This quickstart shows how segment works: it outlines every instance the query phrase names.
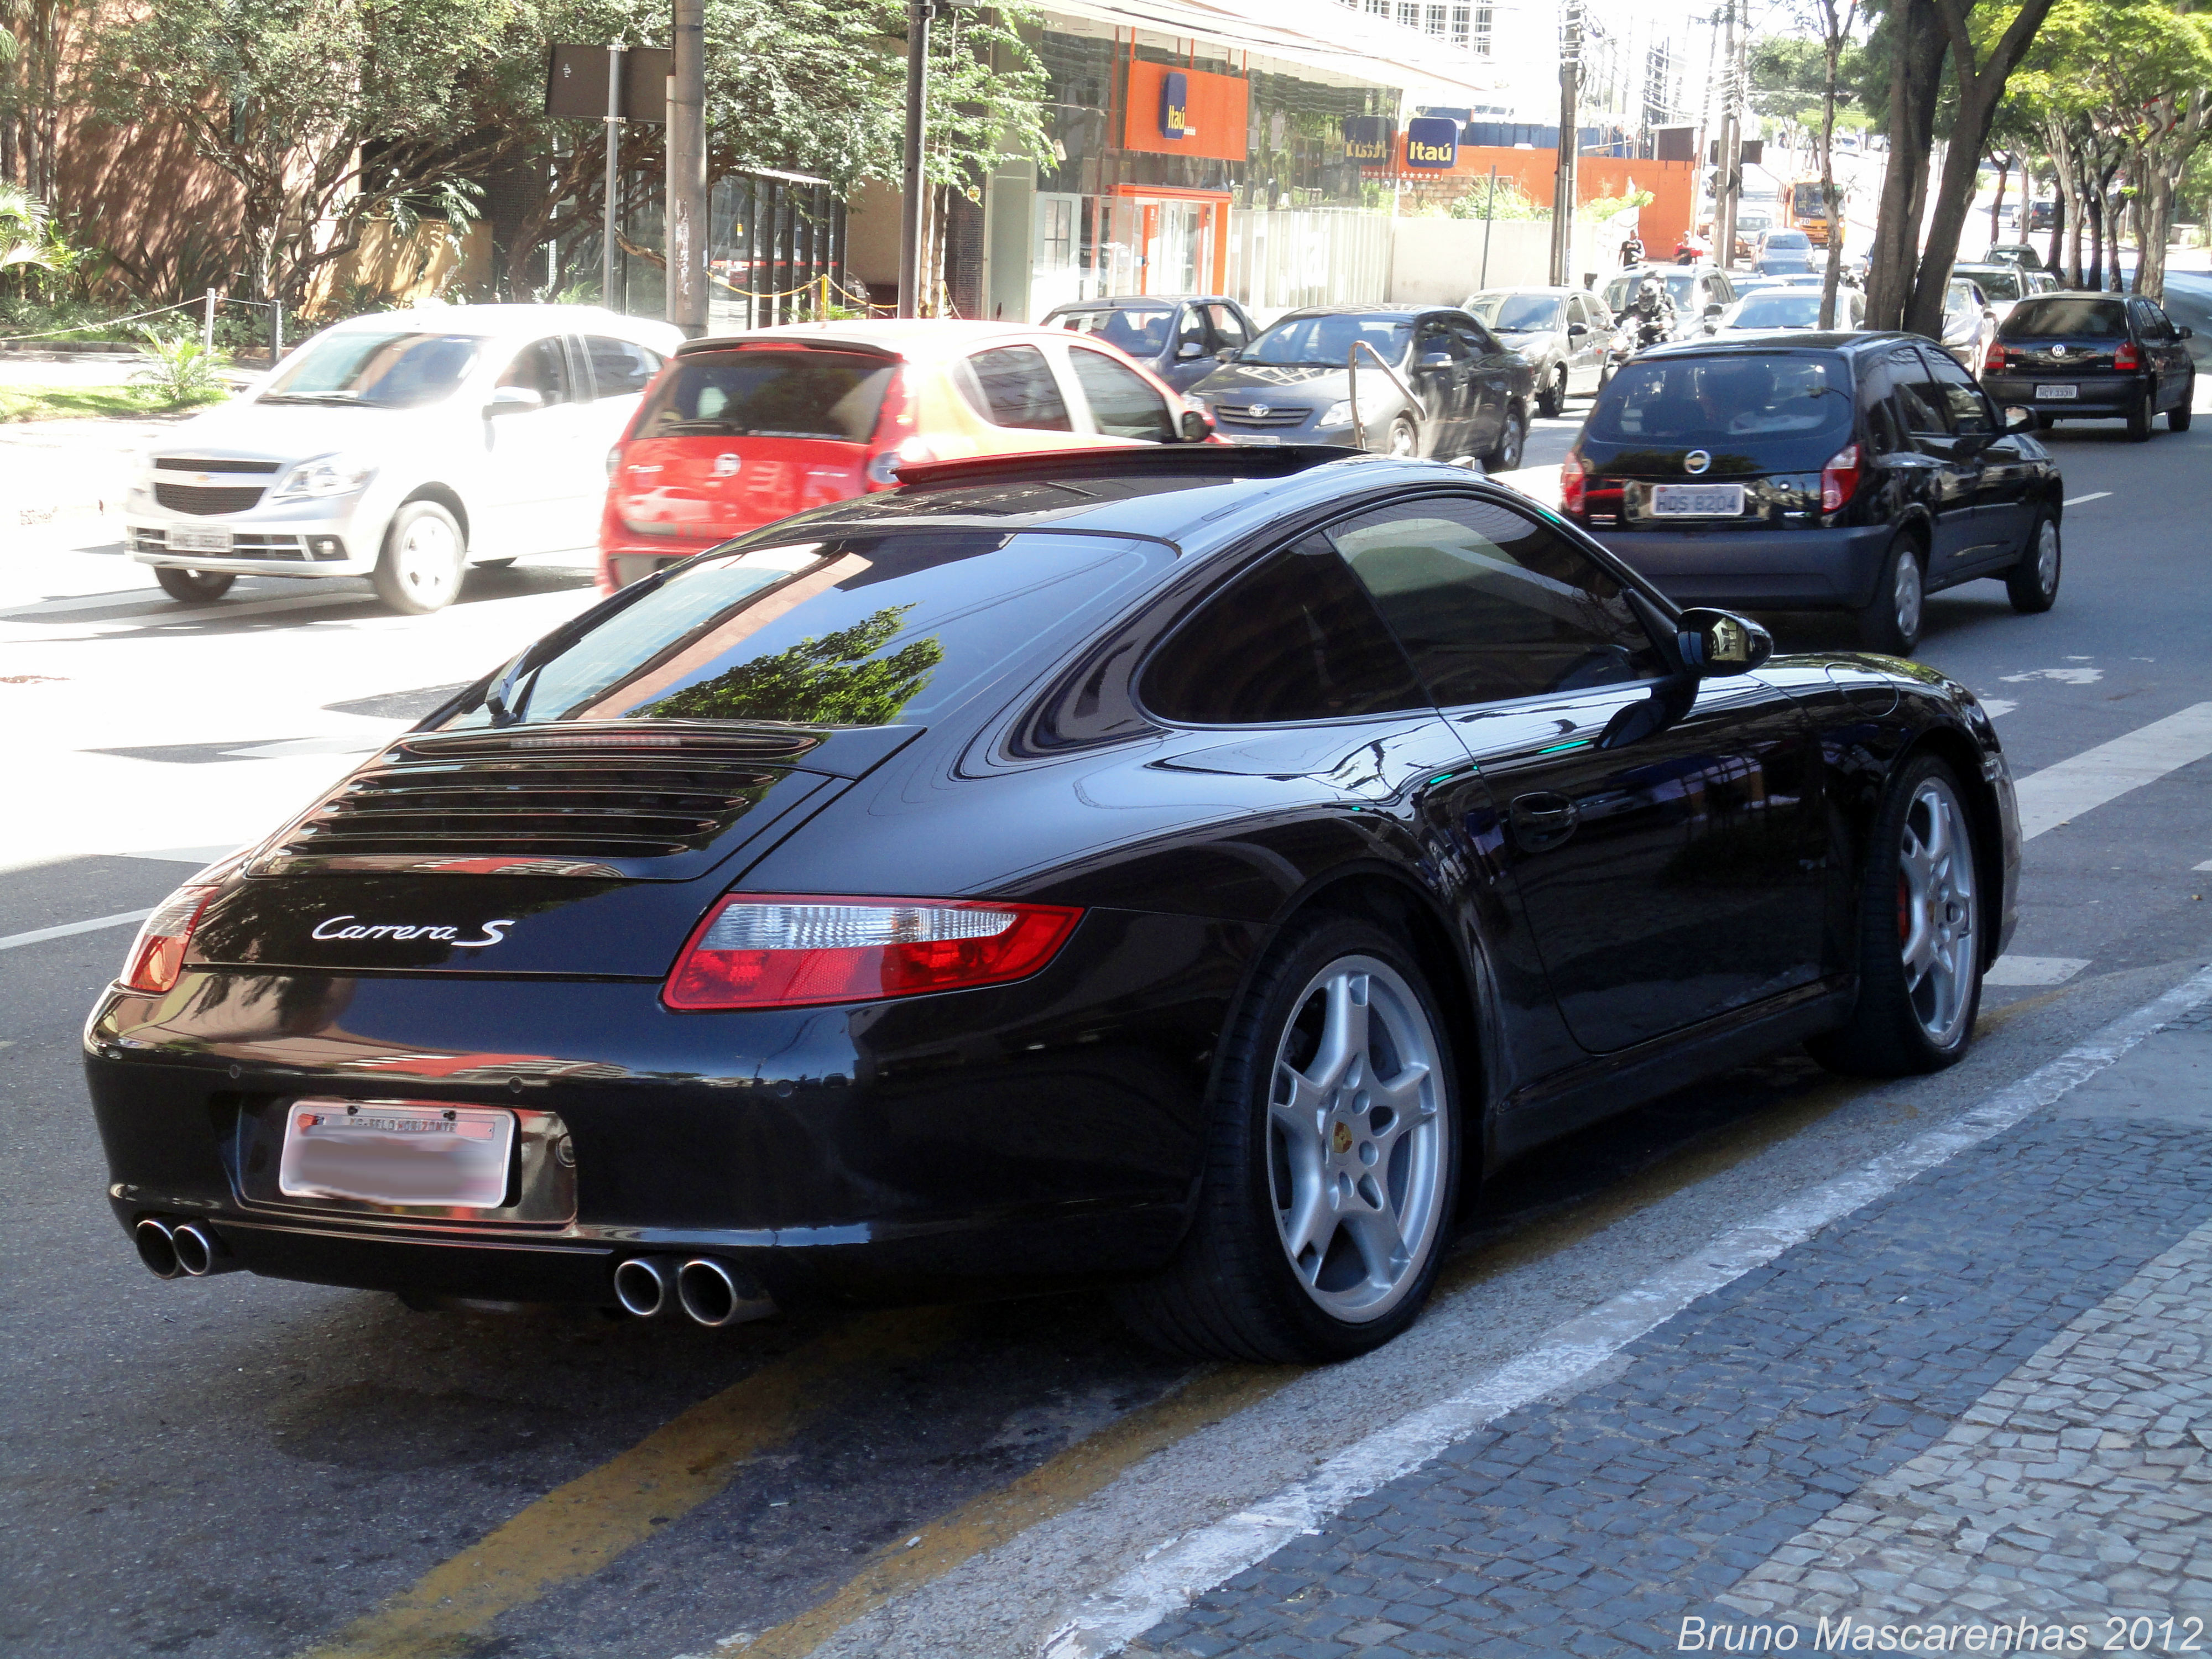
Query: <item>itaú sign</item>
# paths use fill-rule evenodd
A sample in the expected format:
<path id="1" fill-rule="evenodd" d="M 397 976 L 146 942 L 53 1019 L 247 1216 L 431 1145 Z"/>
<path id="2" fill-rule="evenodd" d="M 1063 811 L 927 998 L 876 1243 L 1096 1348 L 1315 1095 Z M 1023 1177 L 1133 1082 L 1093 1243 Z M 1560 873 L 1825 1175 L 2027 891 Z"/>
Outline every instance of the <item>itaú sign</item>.
<path id="1" fill-rule="evenodd" d="M 1435 117 L 1419 117 L 1409 120 L 1407 126 L 1407 165 L 1414 169 L 1448 170 L 1455 166 L 1460 128 L 1455 119 Z"/>
<path id="2" fill-rule="evenodd" d="M 1159 110 L 1159 131 L 1164 138 L 1181 140 L 1197 136 L 1196 129 L 1189 124 L 1188 81 L 1186 74 L 1171 70 L 1162 76 Z"/>
<path id="3" fill-rule="evenodd" d="M 1376 116 L 1353 116 L 1344 118 L 1343 131 L 1347 159 L 1366 166 L 1383 167 L 1389 165 L 1395 134 L 1395 122 L 1387 118 Z"/>

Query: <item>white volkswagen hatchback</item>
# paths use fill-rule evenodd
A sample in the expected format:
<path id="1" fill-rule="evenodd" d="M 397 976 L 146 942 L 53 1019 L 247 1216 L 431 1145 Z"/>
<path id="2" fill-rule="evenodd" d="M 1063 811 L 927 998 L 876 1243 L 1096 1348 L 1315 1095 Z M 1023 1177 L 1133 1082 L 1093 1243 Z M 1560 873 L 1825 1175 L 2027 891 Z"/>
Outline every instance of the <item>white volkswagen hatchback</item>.
<path id="1" fill-rule="evenodd" d="M 673 325 L 589 307 L 520 305 L 424 307 L 353 318 L 313 336 L 240 399 L 175 427 L 137 462 L 125 504 L 129 549 L 173 598 L 197 602 L 219 599 L 240 572 L 301 577 L 369 576 L 386 605 L 410 614 L 438 610 L 453 599 L 468 564 L 501 565 L 526 554 L 595 548 L 605 489 L 605 461 L 664 358 L 684 337 Z"/>

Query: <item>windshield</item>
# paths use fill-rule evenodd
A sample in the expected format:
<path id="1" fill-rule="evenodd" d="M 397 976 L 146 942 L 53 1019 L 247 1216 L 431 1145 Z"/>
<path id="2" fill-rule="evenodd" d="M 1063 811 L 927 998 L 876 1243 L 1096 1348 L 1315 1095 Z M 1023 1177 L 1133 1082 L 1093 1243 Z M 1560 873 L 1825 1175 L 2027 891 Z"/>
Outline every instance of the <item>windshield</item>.
<path id="1" fill-rule="evenodd" d="M 1971 280 L 1990 299 L 1996 301 L 2012 301 L 2023 297 L 2022 275 L 2014 269 L 1991 267 L 1973 270 Z"/>
<path id="2" fill-rule="evenodd" d="M 307 343 L 279 369 L 258 401 L 264 403 L 321 403 L 401 409 L 437 403 L 451 394 L 474 365 L 483 343 L 478 337 L 463 334 L 344 329 L 330 331 Z"/>
<path id="3" fill-rule="evenodd" d="M 1328 314 L 1288 318 L 1276 324 L 1239 355 L 1239 364 L 1343 368 L 1354 342 L 1364 341 L 1393 367 L 1400 366 L 1408 349 L 1413 330 L 1411 318 Z"/>
<path id="4" fill-rule="evenodd" d="M 491 697 L 449 720 L 448 730 L 517 723 L 655 719 L 860 726 L 926 722 L 1021 657 L 1085 620 L 1171 554 L 1162 545 L 1096 536 L 945 531 L 854 536 L 847 531 L 828 538 L 710 554 L 683 563 L 625 605 L 618 599 L 565 643 L 559 634 L 541 663 L 526 654 Z"/>
<path id="5" fill-rule="evenodd" d="M 1555 295 L 1491 292 L 1476 295 L 1465 308 L 1498 333 L 1559 330 L 1563 325 L 1564 300 Z"/>
<path id="6" fill-rule="evenodd" d="M 1170 308 L 1105 307 L 1060 313 L 1053 320 L 1064 329 L 1099 337 L 1137 358 L 1157 357 L 1166 347 L 1175 313 Z"/>
<path id="7" fill-rule="evenodd" d="M 1662 271 L 1641 271 L 1613 278 L 1604 292 L 1605 303 L 1616 314 L 1626 309 L 1633 296 L 1634 288 L 1647 275 L 1661 275 L 1672 301 L 1678 310 L 1689 305 L 1692 297 L 1696 278 L 1693 271 L 1678 269 Z"/>
<path id="8" fill-rule="evenodd" d="M 1723 327 L 1744 329 L 1813 328 L 1818 325 L 1821 296 L 1819 289 L 1775 289 L 1760 291 L 1741 301 L 1723 319 Z"/>
<path id="9" fill-rule="evenodd" d="M 811 349 L 782 351 L 756 349 L 681 356 L 653 392 L 635 434 L 640 439 L 690 436 L 809 439 L 859 444 L 869 442 L 896 366 L 873 356 Z"/>
<path id="10" fill-rule="evenodd" d="M 1765 240 L 1765 246 L 1770 250 L 1782 250 L 1800 251 L 1808 249 L 1810 246 L 1809 240 L 1803 232 L 1794 230 L 1781 230 L 1771 233 Z"/>
<path id="11" fill-rule="evenodd" d="M 2014 308 L 2002 325 L 2002 332 L 2008 339 L 2086 337 L 2104 339 L 2122 339 L 2128 334 L 2124 307 L 2118 300 L 2053 298 L 2032 300 Z"/>
<path id="12" fill-rule="evenodd" d="M 1589 430 L 1601 441 L 1677 449 L 1697 447 L 1741 449 L 1744 439 L 1765 436 L 1797 438 L 1827 433 L 1847 434 L 1852 422 L 1851 380 L 1847 365 L 1827 357 L 1793 354 L 1765 356 L 1732 354 L 1686 358 L 1634 360 L 1618 371 L 1592 410 Z"/>

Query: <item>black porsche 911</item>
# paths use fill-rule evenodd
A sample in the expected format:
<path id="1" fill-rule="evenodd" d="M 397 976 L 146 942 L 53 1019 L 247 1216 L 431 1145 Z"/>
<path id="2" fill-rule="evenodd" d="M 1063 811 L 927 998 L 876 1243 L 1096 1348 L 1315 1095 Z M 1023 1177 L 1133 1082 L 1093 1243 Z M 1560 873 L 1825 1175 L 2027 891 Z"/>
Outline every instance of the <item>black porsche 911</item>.
<path id="1" fill-rule="evenodd" d="M 919 1299 L 1104 1283 L 1139 1331 L 1179 1351 L 1279 1360 L 1356 1353 L 1412 1321 L 1479 1177 L 1528 1147 L 1786 1043 L 1874 1074 L 1927 1071 L 1959 1057 L 2013 917 L 2020 836 L 1999 742 L 1972 695 L 1925 668 L 1851 654 L 1773 659 L 1759 628 L 1721 611 L 1682 611 L 1580 531 L 1507 490 L 1441 465 L 1289 447 L 1097 451 L 909 468 L 903 488 L 791 518 L 657 574 L 586 611 L 444 706 L 258 847 L 198 876 L 153 915 L 87 1026 L 88 1072 L 119 1221 L 165 1277 L 229 1270 L 442 1298 L 570 1301 L 723 1325 L 804 1298 Z"/>

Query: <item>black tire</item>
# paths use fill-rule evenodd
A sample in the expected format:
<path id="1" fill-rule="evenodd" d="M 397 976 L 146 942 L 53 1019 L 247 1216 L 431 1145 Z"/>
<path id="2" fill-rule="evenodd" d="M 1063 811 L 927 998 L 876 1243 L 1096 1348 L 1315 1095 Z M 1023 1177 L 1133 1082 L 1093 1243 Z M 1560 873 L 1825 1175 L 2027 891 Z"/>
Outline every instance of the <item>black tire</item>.
<path id="1" fill-rule="evenodd" d="M 1496 447 L 1480 457 L 1487 473 L 1513 471 L 1521 466 L 1524 453 L 1528 422 L 1525 412 L 1517 406 L 1509 406 Z"/>
<path id="2" fill-rule="evenodd" d="M 1394 419 L 1387 431 L 1383 453 L 1395 458 L 1410 459 L 1418 458 L 1420 453 L 1419 436 L 1417 426 L 1410 416 L 1401 415 Z"/>
<path id="3" fill-rule="evenodd" d="M 1456 1202 L 1462 1121 L 1452 1052 L 1439 1006 L 1420 969 L 1389 932 L 1365 921 L 1322 914 L 1291 925 L 1271 949 L 1224 1037 L 1196 1213 L 1176 1256 L 1164 1272 L 1115 1291 L 1115 1307 L 1133 1331 L 1150 1343 L 1176 1354 L 1266 1363 L 1316 1363 L 1348 1358 L 1385 1344 L 1416 1319 L 1445 1251 Z M 1421 1107 L 1399 1125 L 1389 1107 L 1348 1107 L 1343 1095 L 1316 1090 L 1312 1151 L 1323 1162 L 1302 1166 L 1319 1190 L 1348 1194 L 1310 1212 L 1309 1224 L 1328 1228 L 1323 1244 L 1300 1251 L 1297 1268 L 1284 1230 L 1293 1201 L 1277 1195 L 1296 1182 L 1274 1097 L 1295 1080 L 1284 1068 L 1313 1062 L 1333 1004 L 1322 982 L 1336 974 L 1358 975 L 1361 1029 L 1389 1034 L 1423 1020 L 1432 1061 Z M 1381 1213 L 1346 1180 L 1346 1171 L 1401 1212 L 1389 1220 L 1406 1248 L 1385 1285 L 1376 1284 L 1352 1222 Z M 1328 1304 L 1368 1293 L 1381 1300 L 1346 1319 Z M 1393 1134 L 1392 1151 L 1370 1158 L 1370 1135 Z M 1390 1043 L 1368 1056 L 1379 1076 Z"/>
<path id="4" fill-rule="evenodd" d="M 445 608 L 459 592 L 465 564 L 465 539 L 456 520 L 445 507 L 434 501 L 422 500 L 404 503 L 392 519 L 372 580 L 378 595 L 389 608 L 402 614 L 426 614 Z"/>
<path id="5" fill-rule="evenodd" d="M 1556 418 L 1562 414 L 1569 394 L 1567 368 L 1560 364 L 1547 380 L 1538 398 L 1538 412 L 1546 418 Z"/>
<path id="6" fill-rule="evenodd" d="M 1971 1043 L 1982 987 L 1982 929 L 1994 924 L 1981 897 L 1976 830 L 1960 781 L 1943 760 L 1923 754 L 1907 761 L 1896 775 L 1873 826 L 1860 878 L 1855 929 L 1859 985 L 1853 1012 L 1845 1025 L 1807 1043 L 1814 1058 L 1831 1070 L 1861 1076 L 1899 1077 L 1938 1071 L 1960 1059 Z M 1908 829 L 1923 848 L 1930 840 L 1924 795 L 1931 785 L 1947 793 L 1955 809 L 1949 867 L 1964 875 L 1964 902 L 1951 892 L 1943 908 L 1963 911 L 1964 929 L 1954 921 L 1935 948 L 1948 951 L 1954 969 L 1944 981 L 1949 999 L 1931 995 L 1934 969 L 1916 981 L 1905 957 L 1916 938 L 1912 926 L 1933 922 L 1936 903 L 1907 893 L 1917 876 L 1906 844 Z"/>
<path id="7" fill-rule="evenodd" d="M 2153 434 L 2155 415 L 2154 398 L 2150 388 L 2145 387 L 2130 406 L 2126 416 L 2128 440 L 2138 443 L 2148 441 Z"/>
<path id="8" fill-rule="evenodd" d="M 473 562 L 473 568 L 483 570 L 502 570 L 512 567 L 516 562 L 516 556 L 478 559 Z"/>
<path id="9" fill-rule="evenodd" d="M 155 574 L 159 586 L 173 599 L 186 602 L 207 602 L 220 599 L 231 588 L 236 578 L 234 573 L 207 572 L 167 567 L 155 567 Z"/>
<path id="10" fill-rule="evenodd" d="M 2185 384 L 2181 398 L 2166 414 L 2169 430 L 2178 433 L 2189 431 L 2193 416 L 2194 377 L 2193 373 Z"/>
<path id="11" fill-rule="evenodd" d="M 2015 611 L 2024 614 L 2042 614 L 2053 607 L 2063 574 L 2063 550 L 2058 523 L 2047 508 L 2039 510 L 2033 521 L 2020 558 L 2005 577 L 2009 601 Z"/>
<path id="12" fill-rule="evenodd" d="M 1869 603 L 1856 615 L 1861 642 L 1869 649 L 1898 656 L 1909 656 L 1919 642 L 1924 611 L 1925 557 L 1916 538 L 1902 532 L 1893 538 Z M 1905 561 L 1911 562 L 1909 574 L 1904 567 Z"/>

